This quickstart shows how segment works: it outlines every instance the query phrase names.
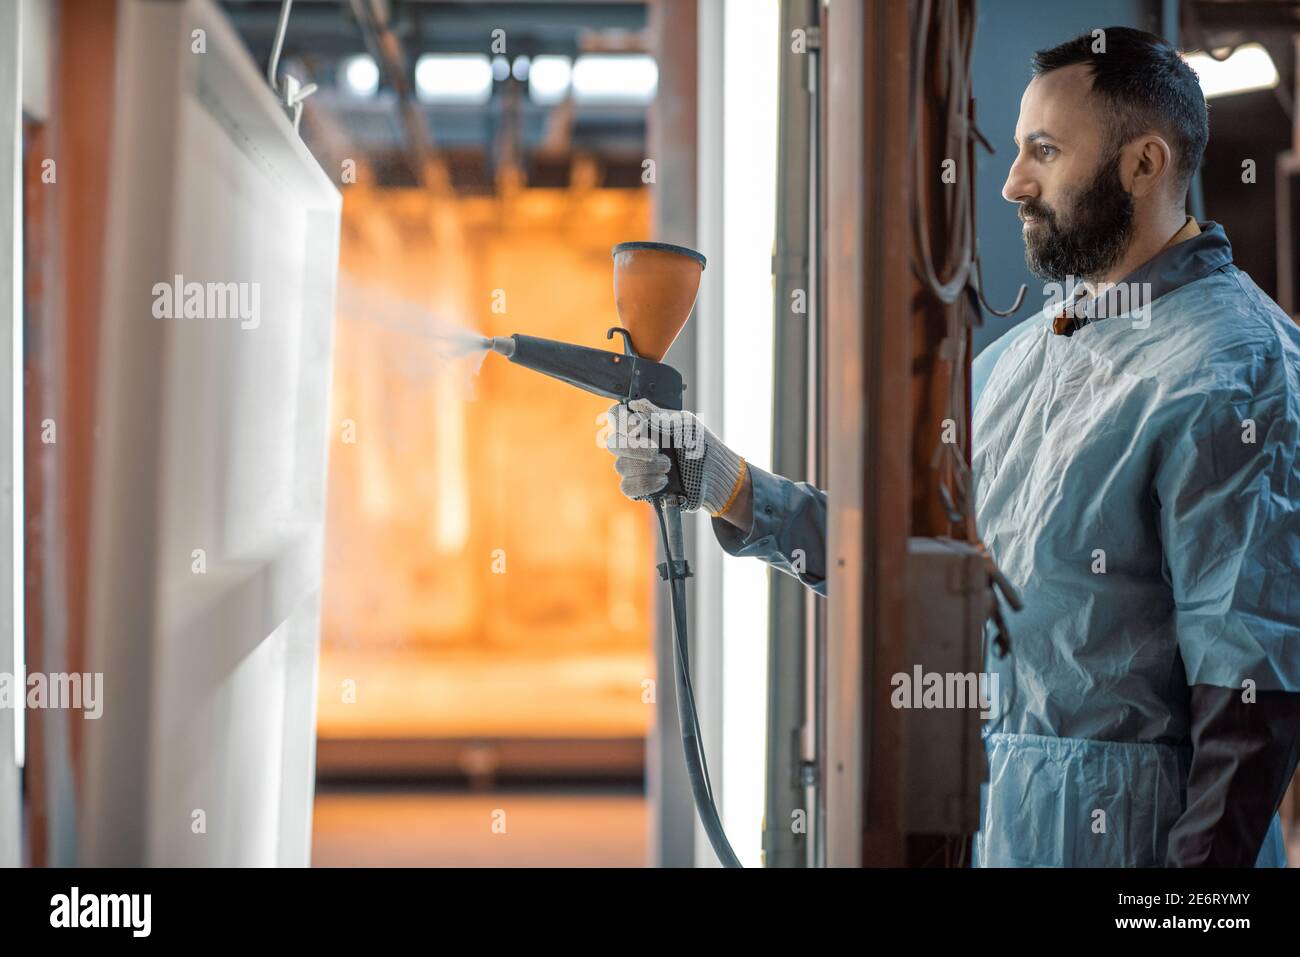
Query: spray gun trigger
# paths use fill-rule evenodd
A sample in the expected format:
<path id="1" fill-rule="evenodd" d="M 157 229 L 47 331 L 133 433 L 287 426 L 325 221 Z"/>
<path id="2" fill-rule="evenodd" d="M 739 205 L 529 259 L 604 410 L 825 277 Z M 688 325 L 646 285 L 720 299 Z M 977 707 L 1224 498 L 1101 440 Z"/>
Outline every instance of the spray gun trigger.
<path id="1" fill-rule="evenodd" d="M 632 346 L 629 330 L 624 328 L 615 326 L 607 330 L 607 339 L 612 339 L 615 332 L 620 333 L 623 338 L 623 342 L 624 354 L 626 355 L 640 358 Z"/>

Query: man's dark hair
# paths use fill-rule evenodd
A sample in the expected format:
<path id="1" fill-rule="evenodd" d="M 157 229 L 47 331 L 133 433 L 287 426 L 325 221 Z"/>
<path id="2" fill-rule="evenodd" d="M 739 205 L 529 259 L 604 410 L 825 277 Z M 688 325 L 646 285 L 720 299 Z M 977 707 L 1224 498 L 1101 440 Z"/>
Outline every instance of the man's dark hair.
<path id="1" fill-rule="evenodd" d="M 1081 35 L 1058 46 L 1036 52 L 1031 63 L 1036 77 L 1080 62 L 1089 65 L 1094 94 L 1101 97 L 1112 118 L 1107 141 L 1112 152 L 1143 133 L 1155 131 L 1170 141 L 1177 183 L 1184 192 L 1201 161 L 1208 139 L 1208 109 L 1197 77 L 1171 44 L 1158 36 L 1127 27 L 1110 27 Z"/>

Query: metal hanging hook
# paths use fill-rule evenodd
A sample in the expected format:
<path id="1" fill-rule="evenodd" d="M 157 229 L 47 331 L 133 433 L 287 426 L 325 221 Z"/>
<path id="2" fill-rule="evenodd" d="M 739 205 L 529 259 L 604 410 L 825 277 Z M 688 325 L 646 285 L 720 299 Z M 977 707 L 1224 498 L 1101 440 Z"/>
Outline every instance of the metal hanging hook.
<path id="1" fill-rule="evenodd" d="M 278 68 L 293 0 L 282 0 L 281 8 L 271 53 L 267 68 L 267 80 L 273 92 L 280 101 L 291 119 L 295 132 L 298 131 L 303 107 L 303 102 L 319 88 L 313 83 L 304 85 L 295 77 L 286 74 L 281 82 L 277 78 Z"/>

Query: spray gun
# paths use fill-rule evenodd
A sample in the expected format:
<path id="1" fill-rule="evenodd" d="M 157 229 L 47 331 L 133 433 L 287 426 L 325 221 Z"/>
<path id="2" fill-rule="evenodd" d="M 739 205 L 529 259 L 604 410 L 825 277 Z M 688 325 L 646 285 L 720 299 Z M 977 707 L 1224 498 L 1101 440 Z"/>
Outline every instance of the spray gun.
<path id="1" fill-rule="evenodd" d="M 629 242 L 613 247 L 615 305 L 623 325 L 607 329 L 606 338 L 622 335 L 622 353 L 518 334 L 484 340 L 486 347 L 515 363 L 596 394 L 626 403 L 643 397 L 664 410 L 681 411 L 686 387 L 679 371 L 661 361 L 687 320 L 695 301 L 706 259 L 694 250 L 665 243 Z M 685 555 L 680 507 L 685 498 L 678 448 L 663 448 L 671 463 L 667 485 L 650 499 L 659 519 L 665 558 L 657 570 L 669 585 L 675 637 L 675 682 L 678 714 L 687 770 L 696 808 L 715 852 L 725 867 L 741 866 L 726 837 L 713 796 L 690 677 L 685 582 L 691 574 Z"/>
<path id="2" fill-rule="evenodd" d="M 664 410 L 681 410 L 685 386 L 680 373 L 671 366 L 638 355 L 632 345 L 629 331 L 622 327 L 611 327 L 605 337 L 612 338 L 616 332 L 622 335 L 624 352 L 619 353 L 519 334 L 489 339 L 488 348 L 515 363 L 578 387 L 586 391 L 627 403 L 640 398 L 648 399 Z M 667 448 L 663 452 L 672 460 L 668 484 L 660 495 L 684 495 L 675 449 Z"/>

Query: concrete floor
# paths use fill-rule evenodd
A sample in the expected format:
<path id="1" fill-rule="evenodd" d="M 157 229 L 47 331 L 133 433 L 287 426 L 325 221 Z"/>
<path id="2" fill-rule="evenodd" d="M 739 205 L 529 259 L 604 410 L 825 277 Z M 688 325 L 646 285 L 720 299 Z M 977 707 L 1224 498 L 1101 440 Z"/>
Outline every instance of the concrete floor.
<path id="1" fill-rule="evenodd" d="M 319 787 L 314 807 L 313 834 L 313 867 L 638 867 L 647 866 L 646 803 L 641 790 L 628 788 L 529 791 L 502 790 L 478 792 L 402 786 Z M 1300 866 L 1300 832 L 1297 828 L 1288 844 L 1291 866 Z"/>
<path id="2" fill-rule="evenodd" d="M 645 795 L 638 789 L 454 791 L 411 787 L 333 787 L 317 791 L 313 824 L 313 866 L 450 867 L 642 867 L 647 863 Z"/>

